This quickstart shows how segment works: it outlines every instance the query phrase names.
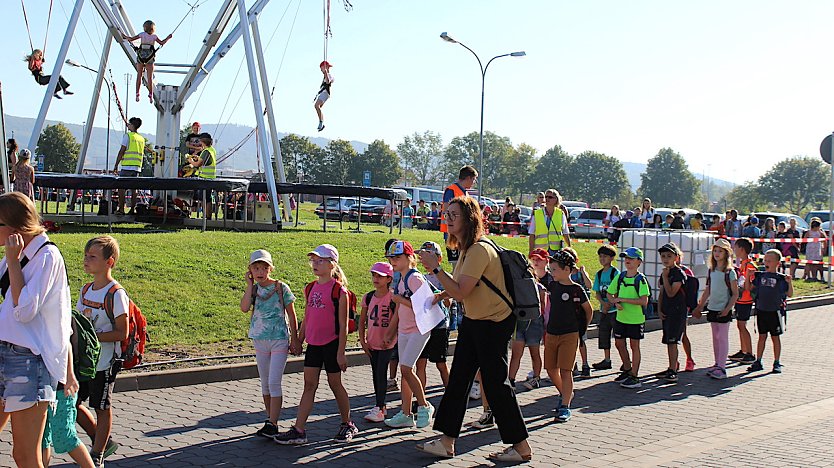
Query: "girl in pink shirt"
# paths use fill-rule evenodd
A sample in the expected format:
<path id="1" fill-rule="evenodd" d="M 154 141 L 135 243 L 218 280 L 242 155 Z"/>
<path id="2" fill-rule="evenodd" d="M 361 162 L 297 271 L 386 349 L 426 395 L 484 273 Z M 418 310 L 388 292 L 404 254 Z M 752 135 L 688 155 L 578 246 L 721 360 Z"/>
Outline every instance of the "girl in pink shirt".
<path id="1" fill-rule="evenodd" d="M 391 288 L 393 269 L 389 263 L 379 262 L 374 264 L 370 270 L 374 289 L 363 297 L 361 313 L 358 326 L 359 340 L 361 346 L 370 359 L 376 402 L 376 406 L 370 410 L 365 419 L 371 422 L 383 422 L 386 416 L 387 368 L 393 354 L 397 340 L 396 327 L 391 326 L 395 308 Z"/>

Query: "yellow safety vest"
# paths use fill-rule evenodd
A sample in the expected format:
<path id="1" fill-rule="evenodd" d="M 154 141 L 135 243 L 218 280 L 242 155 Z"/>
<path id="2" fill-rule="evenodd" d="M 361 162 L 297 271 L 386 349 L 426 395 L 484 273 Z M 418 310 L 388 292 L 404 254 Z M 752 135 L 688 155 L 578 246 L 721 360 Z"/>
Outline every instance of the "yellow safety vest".
<path id="1" fill-rule="evenodd" d="M 556 206 L 549 227 L 545 217 L 545 207 L 534 210 L 535 233 L 534 248 L 539 248 L 551 250 L 558 250 L 562 248 L 564 238 L 563 233 L 563 213 L 559 206 Z"/>
<path id="2" fill-rule="evenodd" d="M 134 168 L 138 171 L 141 171 L 143 160 L 144 150 L 146 141 L 144 137 L 137 133 L 128 131 L 127 133 L 129 140 L 127 148 L 121 161 L 122 168 Z"/>
<path id="3" fill-rule="evenodd" d="M 199 168 L 198 177 L 202 178 L 211 179 L 216 178 L 216 150 L 210 145 L 201 152 L 200 156 L 203 160 L 203 165 Z M 205 153 L 208 153 L 208 158 L 206 157 Z"/>

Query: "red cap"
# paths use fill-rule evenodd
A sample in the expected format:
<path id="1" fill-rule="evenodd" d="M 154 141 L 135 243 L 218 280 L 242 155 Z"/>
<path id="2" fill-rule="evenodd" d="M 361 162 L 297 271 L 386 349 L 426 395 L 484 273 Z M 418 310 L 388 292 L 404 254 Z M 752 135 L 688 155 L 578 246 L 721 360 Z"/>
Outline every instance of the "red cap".
<path id="1" fill-rule="evenodd" d="M 320 63 L 320 67 L 325 66 L 329 68 L 332 67 L 332 64 L 325 60 Z"/>
<path id="2" fill-rule="evenodd" d="M 406 241 L 396 241 L 391 244 L 385 256 L 388 257 L 392 257 L 400 255 L 414 255 L 414 250 L 410 242 Z"/>
<path id="3" fill-rule="evenodd" d="M 196 121 L 192 123 L 192 126 L 197 125 L 197 126 L 201 126 L 199 122 Z"/>
<path id="4" fill-rule="evenodd" d="M 548 260 L 549 256 L 547 251 L 543 249 L 539 248 L 536 248 L 538 249 L 534 249 L 529 255 L 529 258 L 534 258 L 534 257 L 538 258 L 542 260 Z"/>

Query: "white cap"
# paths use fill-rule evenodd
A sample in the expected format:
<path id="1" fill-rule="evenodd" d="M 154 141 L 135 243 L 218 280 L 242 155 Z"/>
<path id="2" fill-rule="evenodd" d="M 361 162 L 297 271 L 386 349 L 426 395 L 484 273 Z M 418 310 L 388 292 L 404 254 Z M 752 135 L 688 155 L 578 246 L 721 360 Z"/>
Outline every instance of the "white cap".
<path id="1" fill-rule="evenodd" d="M 327 244 L 322 244 L 317 247 L 313 250 L 308 253 L 308 255 L 315 255 L 321 258 L 327 258 L 331 259 L 337 263 L 339 259 L 339 254 L 337 249 L 333 245 Z"/>
<path id="2" fill-rule="evenodd" d="M 270 267 L 274 267 L 271 254 L 268 251 L 261 249 L 255 251 L 250 255 L 250 259 L 249 264 L 250 265 L 257 262 L 262 262 L 267 263 Z"/>

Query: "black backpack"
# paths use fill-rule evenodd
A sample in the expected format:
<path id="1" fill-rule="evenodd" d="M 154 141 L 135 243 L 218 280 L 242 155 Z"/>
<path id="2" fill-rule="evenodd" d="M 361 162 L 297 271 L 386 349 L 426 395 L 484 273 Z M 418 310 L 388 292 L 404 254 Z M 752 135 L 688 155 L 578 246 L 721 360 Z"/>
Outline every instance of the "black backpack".
<path id="1" fill-rule="evenodd" d="M 502 265 L 506 290 L 509 292 L 510 298 L 506 297 L 492 282 L 482 275 L 480 279 L 484 284 L 494 292 L 508 305 L 519 320 L 531 320 L 541 316 L 541 309 L 539 292 L 536 279 L 529 264 L 527 257 L 518 251 L 505 249 L 486 239 L 478 240 L 478 242 L 489 246 L 496 251 Z"/>
<path id="2" fill-rule="evenodd" d="M 687 311 L 691 313 L 698 305 L 699 300 L 698 295 L 700 287 L 699 279 L 696 276 L 687 274 L 687 270 L 682 269 L 684 272 L 685 280 L 682 286 L 686 299 Z"/>

